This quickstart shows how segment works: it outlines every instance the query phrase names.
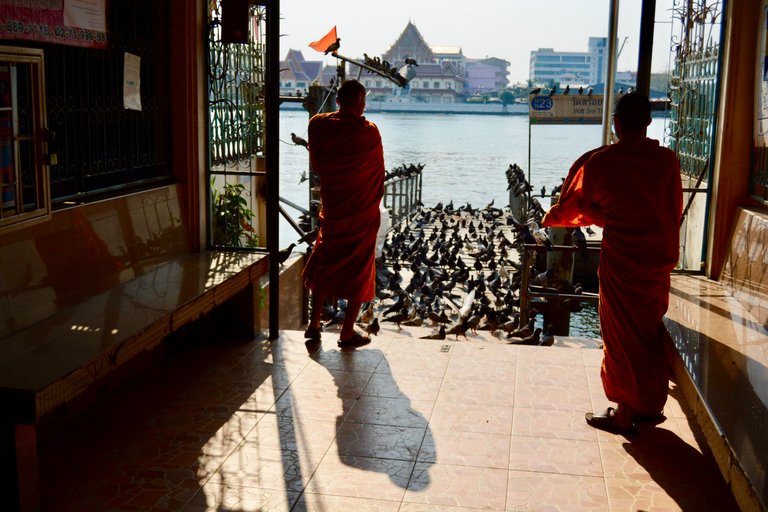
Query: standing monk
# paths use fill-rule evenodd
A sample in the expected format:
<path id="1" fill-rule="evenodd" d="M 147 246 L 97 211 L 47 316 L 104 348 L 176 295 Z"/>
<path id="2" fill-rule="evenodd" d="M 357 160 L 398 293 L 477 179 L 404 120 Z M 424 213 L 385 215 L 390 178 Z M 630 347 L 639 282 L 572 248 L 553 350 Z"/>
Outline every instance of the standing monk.
<path id="1" fill-rule="evenodd" d="M 344 298 L 348 301 L 339 341 L 339 347 L 355 347 L 370 343 L 370 338 L 355 331 L 354 325 L 363 302 L 373 299 L 375 292 L 375 248 L 380 221 L 379 203 L 383 195 L 384 171 L 383 149 L 378 127 L 364 118 L 366 90 L 357 80 L 347 80 L 340 85 L 337 94 L 338 112 L 316 114 L 310 121 L 308 131 L 310 161 L 313 171 L 319 176 L 322 207 L 320 213 L 320 232 L 303 274 L 305 286 L 312 290 L 312 311 L 305 338 L 320 339 L 320 315 L 324 301 L 328 298 Z"/>
<path id="2" fill-rule="evenodd" d="M 564 183 L 560 199 L 548 212 L 543 221 L 544 226 L 574 227 L 594 224 L 604 228 L 599 265 L 599 316 L 604 347 L 601 376 L 607 399 L 618 404 L 602 413 L 586 413 L 587 423 L 596 428 L 616 433 L 634 433 L 636 423 L 643 421 L 664 421 L 662 411 L 667 398 L 669 379 L 667 351 L 672 348 L 672 342 L 662 320 L 668 306 L 670 275 L 679 258 L 679 228 L 682 209 L 682 193 L 679 162 L 673 151 L 660 146 L 658 141 L 646 137 L 646 130 L 651 121 L 649 100 L 643 94 L 629 92 L 618 101 L 614 115 L 615 129 L 619 139 L 618 143 L 598 148 L 583 155 L 573 164 Z"/>

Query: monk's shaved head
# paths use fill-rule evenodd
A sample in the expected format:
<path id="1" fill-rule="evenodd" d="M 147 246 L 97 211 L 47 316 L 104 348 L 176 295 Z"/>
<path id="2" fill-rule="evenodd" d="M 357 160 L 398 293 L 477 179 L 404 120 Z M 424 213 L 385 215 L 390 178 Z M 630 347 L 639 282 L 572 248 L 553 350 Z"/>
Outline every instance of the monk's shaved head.
<path id="1" fill-rule="evenodd" d="M 351 79 L 341 83 L 337 93 L 337 102 L 341 105 L 351 105 L 359 101 L 361 97 L 364 97 L 366 91 L 364 86 L 359 81 Z"/>
<path id="2" fill-rule="evenodd" d="M 633 133 L 644 132 L 650 121 L 650 103 L 647 97 L 641 93 L 633 92 L 621 97 L 617 103 L 614 114 L 619 121 L 624 131 Z"/>

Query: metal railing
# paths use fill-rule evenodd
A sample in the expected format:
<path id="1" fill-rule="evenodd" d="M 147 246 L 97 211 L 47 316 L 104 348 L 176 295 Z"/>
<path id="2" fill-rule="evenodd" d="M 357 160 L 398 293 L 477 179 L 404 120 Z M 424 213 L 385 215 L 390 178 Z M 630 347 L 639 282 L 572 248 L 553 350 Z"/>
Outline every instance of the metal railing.
<path id="1" fill-rule="evenodd" d="M 398 224 L 409 217 L 422 202 L 422 175 L 421 171 L 423 166 L 415 166 L 412 164 L 407 167 L 398 168 L 388 173 L 388 176 L 385 180 L 385 186 L 383 200 L 383 205 L 389 212 L 391 224 L 393 226 Z"/>

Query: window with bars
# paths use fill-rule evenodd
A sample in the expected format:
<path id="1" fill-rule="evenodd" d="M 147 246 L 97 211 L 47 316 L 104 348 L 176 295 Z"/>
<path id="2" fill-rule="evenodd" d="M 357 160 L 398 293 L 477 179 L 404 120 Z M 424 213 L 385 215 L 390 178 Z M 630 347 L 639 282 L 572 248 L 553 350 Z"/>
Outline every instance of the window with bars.
<path id="1" fill-rule="evenodd" d="M 50 211 L 50 201 L 48 191 L 48 168 L 44 160 L 46 142 L 43 73 L 43 51 L 20 48 L 0 48 L 0 228 L 47 216 Z"/>

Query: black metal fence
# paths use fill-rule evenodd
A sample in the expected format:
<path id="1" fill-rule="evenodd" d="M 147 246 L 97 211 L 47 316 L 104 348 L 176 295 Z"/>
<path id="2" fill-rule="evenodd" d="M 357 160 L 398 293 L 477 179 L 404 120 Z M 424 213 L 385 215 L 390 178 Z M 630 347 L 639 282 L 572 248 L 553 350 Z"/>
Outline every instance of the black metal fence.
<path id="1" fill-rule="evenodd" d="M 422 174 L 423 164 L 411 165 L 396 168 L 386 173 L 383 204 L 389 213 L 391 224 L 393 226 L 408 218 L 422 202 Z"/>

